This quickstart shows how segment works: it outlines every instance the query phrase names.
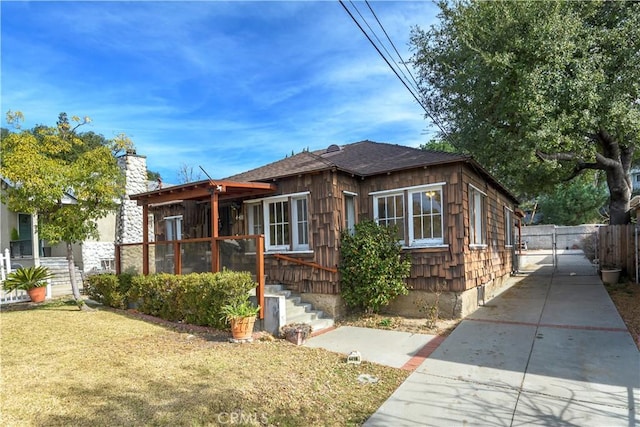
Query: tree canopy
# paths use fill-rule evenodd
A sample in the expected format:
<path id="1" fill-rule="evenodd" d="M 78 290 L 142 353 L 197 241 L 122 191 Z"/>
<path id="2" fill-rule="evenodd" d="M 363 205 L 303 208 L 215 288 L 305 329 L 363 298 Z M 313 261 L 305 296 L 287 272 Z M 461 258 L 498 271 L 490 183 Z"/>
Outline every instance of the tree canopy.
<path id="1" fill-rule="evenodd" d="M 606 184 L 602 181 L 594 180 L 592 174 L 585 174 L 568 182 L 562 182 L 556 185 L 552 191 L 539 197 L 539 210 L 542 215 L 542 224 L 573 225 L 601 223 L 604 217 L 601 209 L 605 205 L 607 198 Z"/>
<path id="2" fill-rule="evenodd" d="M 31 130 L 21 130 L 19 125 L 23 114 L 8 112 L 7 121 L 16 127 L 16 131 L 7 133 L 2 142 L 1 157 L 2 175 L 12 183 L 2 193 L 3 200 L 11 210 L 38 215 L 40 237 L 54 243 L 67 242 L 67 256 L 72 270 L 73 254 L 70 244 L 81 242 L 91 237 L 98 238 L 96 220 L 115 210 L 124 191 L 124 176 L 119 168 L 114 154 L 130 146 L 132 142 L 122 134 L 111 141 L 92 133 L 76 135 L 76 128 L 90 122 L 88 118 L 72 117 L 73 128 L 64 113 L 60 114 L 56 127 L 38 126 Z M 74 296 L 79 300 L 79 294 L 74 274 L 71 274 Z"/>
<path id="3" fill-rule="evenodd" d="M 629 171 L 640 136 L 640 2 L 513 1 L 509 2 L 442 1 L 439 22 L 427 31 L 415 26 L 410 40 L 414 51 L 412 62 L 418 73 L 421 95 L 428 109 L 442 130 L 442 137 L 462 151 L 471 154 L 509 187 L 525 197 L 549 190 L 556 183 L 569 180 L 590 169 L 605 171 L 610 196 L 609 211 L 611 224 L 627 222 L 631 185 Z"/>

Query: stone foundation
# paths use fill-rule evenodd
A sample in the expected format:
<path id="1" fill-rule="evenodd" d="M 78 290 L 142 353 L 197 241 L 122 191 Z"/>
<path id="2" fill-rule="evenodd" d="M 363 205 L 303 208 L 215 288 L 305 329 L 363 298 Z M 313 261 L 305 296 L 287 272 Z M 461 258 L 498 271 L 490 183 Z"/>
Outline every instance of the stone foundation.
<path id="1" fill-rule="evenodd" d="M 407 317 L 423 318 L 427 317 L 429 308 L 438 301 L 439 309 L 438 317 L 445 319 L 456 319 L 463 318 L 474 312 L 479 307 L 504 291 L 518 281 L 506 275 L 504 278 L 492 280 L 481 287 L 474 288 L 463 292 L 443 292 L 439 295 L 428 291 L 410 291 L 408 295 L 398 297 L 382 310 L 382 314 L 399 315 Z M 321 310 L 334 319 L 343 318 L 347 312 L 346 305 L 340 295 L 333 295 L 313 293 L 302 293 L 301 297 L 302 301 L 313 305 L 314 309 Z"/>
<path id="2" fill-rule="evenodd" d="M 336 320 L 344 317 L 347 311 L 346 306 L 341 296 L 337 295 L 313 293 L 301 293 L 301 301 L 303 302 L 312 304 L 315 310 L 322 310 L 328 316 Z"/>
<path id="3" fill-rule="evenodd" d="M 463 292 L 454 292 L 446 291 L 437 296 L 434 292 L 426 291 L 410 291 L 408 295 L 398 297 L 381 311 L 386 314 L 397 315 L 420 318 L 427 316 L 429 308 L 438 302 L 439 310 L 438 317 L 446 319 L 454 319 L 463 318 L 474 312 L 477 308 L 490 300 L 502 292 L 515 283 L 509 276 L 503 278 L 490 281 L 483 286 L 467 290 Z"/>

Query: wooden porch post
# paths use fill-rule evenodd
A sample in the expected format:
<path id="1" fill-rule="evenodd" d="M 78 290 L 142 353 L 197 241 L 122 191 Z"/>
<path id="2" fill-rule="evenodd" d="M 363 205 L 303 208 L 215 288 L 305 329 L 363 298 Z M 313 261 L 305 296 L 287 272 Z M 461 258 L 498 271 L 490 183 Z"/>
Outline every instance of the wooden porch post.
<path id="1" fill-rule="evenodd" d="M 217 242 L 218 235 L 218 231 L 219 215 L 218 208 L 218 194 L 214 186 L 211 189 L 212 193 L 211 194 L 211 260 L 212 272 L 219 272 L 218 240 Z"/>
<path id="2" fill-rule="evenodd" d="M 265 285 L 264 266 L 264 235 L 260 235 L 257 237 L 256 254 L 256 272 L 258 284 L 257 292 L 256 293 L 257 301 L 260 306 L 259 319 L 264 319 L 264 289 Z"/>
<path id="3" fill-rule="evenodd" d="M 149 235 L 148 212 L 149 212 L 148 208 L 148 204 L 144 203 L 143 206 L 143 234 L 143 275 L 149 275 Z"/>

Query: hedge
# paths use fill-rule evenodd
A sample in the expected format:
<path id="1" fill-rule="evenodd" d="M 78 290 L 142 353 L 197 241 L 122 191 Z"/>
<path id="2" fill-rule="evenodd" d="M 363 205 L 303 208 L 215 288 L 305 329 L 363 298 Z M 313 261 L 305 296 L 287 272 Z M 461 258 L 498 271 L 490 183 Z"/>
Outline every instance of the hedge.
<path id="1" fill-rule="evenodd" d="M 179 276 L 164 273 L 145 276 L 141 275 L 134 276 L 106 274 L 90 276 L 87 281 L 87 291 L 90 296 L 103 304 L 118 308 L 125 308 L 129 302 L 136 303 L 138 311 L 171 321 L 181 321 L 191 324 L 224 328 L 226 324 L 221 308 L 227 304 L 240 303 L 247 300 L 249 291 L 257 286 L 248 272 L 225 271 L 217 273 L 194 273 Z"/>

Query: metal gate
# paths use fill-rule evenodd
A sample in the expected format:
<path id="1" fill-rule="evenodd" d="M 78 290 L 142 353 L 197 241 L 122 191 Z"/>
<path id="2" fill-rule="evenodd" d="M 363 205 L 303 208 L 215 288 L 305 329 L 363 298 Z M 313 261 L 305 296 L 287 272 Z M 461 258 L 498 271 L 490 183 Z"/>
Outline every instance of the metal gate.
<path id="1" fill-rule="evenodd" d="M 555 227 L 546 227 L 539 233 L 523 236 L 523 241 L 528 249 L 522 253 L 520 265 L 526 271 L 527 267 L 546 270 L 550 273 L 564 275 L 597 275 L 598 263 L 598 234 L 597 229 L 585 229 L 581 231 L 578 227 Z"/>

